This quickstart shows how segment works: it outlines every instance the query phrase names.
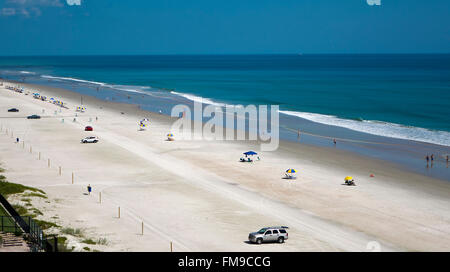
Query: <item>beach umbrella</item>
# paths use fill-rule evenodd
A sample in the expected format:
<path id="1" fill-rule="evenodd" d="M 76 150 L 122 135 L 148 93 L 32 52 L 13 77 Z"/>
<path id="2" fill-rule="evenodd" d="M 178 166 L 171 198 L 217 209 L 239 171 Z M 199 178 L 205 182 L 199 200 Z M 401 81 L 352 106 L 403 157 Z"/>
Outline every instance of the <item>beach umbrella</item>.
<path id="1" fill-rule="evenodd" d="M 353 181 L 353 177 L 349 176 L 347 176 L 347 178 L 346 176 L 344 180 L 347 181 Z"/>
<path id="2" fill-rule="evenodd" d="M 253 151 L 249 151 L 242 154 L 246 155 L 257 155 L 257 153 Z"/>
<path id="3" fill-rule="evenodd" d="M 171 133 L 167 134 L 167 137 L 171 137 L 175 136 Z"/>
<path id="4" fill-rule="evenodd" d="M 286 170 L 286 172 L 292 174 L 298 172 L 294 169 L 290 169 Z"/>

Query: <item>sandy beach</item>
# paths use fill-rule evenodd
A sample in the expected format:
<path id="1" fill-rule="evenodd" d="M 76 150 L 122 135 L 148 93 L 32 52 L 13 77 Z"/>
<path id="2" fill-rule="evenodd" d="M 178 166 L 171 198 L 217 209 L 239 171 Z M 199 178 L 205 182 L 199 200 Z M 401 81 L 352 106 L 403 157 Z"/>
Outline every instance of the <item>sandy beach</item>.
<path id="1" fill-rule="evenodd" d="M 218 141 L 165 141 L 174 118 L 140 110 L 136 105 L 114 103 L 83 96 L 83 105 L 88 109 L 83 113 L 78 113 L 75 121 L 75 108 L 80 104 L 80 95 L 66 90 L 47 87 L 22 84 L 28 92 L 37 88 L 43 96 L 58 98 L 67 103 L 67 109 L 36 99 L 31 96 L 5 89 L 5 85 L 16 86 L 16 83 L 4 82 L 0 89 L 0 162 L 9 181 L 39 188 L 47 193 L 48 199 L 33 199 L 33 204 L 44 213 L 40 218 L 55 222 L 59 225 L 83 229 L 88 236 L 106 238 L 109 245 L 96 245 L 92 247 L 102 251 L 169 251 L 171 241 L 174 251 L 363 251 L 379 249 L 383 251 L 450 251 L 450 183 L 409 172 L 393 164 L 364 157 L 332 147 L 328 148 L 290 142 L 281 142 L 278 151 L 260 153 L 261 160 L 253 163 L 239 163 L 243 151 L 259 150 L 256 142 Z M 271 225 L 289 226 L 289 240 L 283 244 L 252 245 L 246 242 L 249 233 Z M 296 180 L 283 180 L 284 170 L 295 167 L 299 172 Z M 99 137 L 98 144 L 81 144 L 80 139 L 91 135 Z M 344 177 L 349 175 L 355 178 L 357 187 L 342 186 Z M 139 132 L 137 123 L 143 118 L 151 119 L 147 130 Z M 84 245 L 75 239 L 69 243 L 80 251 Z M 39 114 L 44 118 L 37 120 L 25 119 L 30 114 Z M 91 195 L 85 195 L 88 183 L 94 188 Z M 86 125 L 93 126 L 94 132 L 84 132 Z M 21 112 L 9 113 L 7 109 L 17 107 Z"/>

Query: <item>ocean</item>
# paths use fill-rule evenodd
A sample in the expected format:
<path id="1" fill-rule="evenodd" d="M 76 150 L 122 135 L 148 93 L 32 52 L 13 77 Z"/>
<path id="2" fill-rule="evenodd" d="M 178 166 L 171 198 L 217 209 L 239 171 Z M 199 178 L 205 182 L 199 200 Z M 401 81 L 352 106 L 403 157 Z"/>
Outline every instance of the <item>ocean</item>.
<path id="1" fill-rule="evenodd" d="M 160 110 L 169 115 L 171 106 L 179 103 L 203 100 L 204 103 L 219 105 L 231 104 L 280 105 L 280 122 L 283 129 L 281 137 L 295 142 L 298 128 L 305 133 L 305 142 L 314 144 L 329 146 L 329 139 L 320 136 L 333 137 L 356 141 L 352 145 L 349 140 L 342 148 L 402 164 L 423 173 L 450 179 L 448 171 L 422 169 L 423 157 L 428 153 L 436 153 L 441 160 L 449 152 L 450 140 L 450 54 L 403 55 L 196 55 L 152 56 L 63 56 L 41 57 L 0 57 L 0 77 L 14 80 L 60 87 L 106 99 L 139 104 L 145 109 L 156 112 Z M 392 151 L 392 143 L 407 146 L 398 148 L 403 150 L 400 155 Z M 389 143 L 390 147 L 380 148 L 371 143 Z M 417 152 L 413 154 L 409 151 L 412 144 Z M 363 142 L 367 142 L 362 149 Z"/>

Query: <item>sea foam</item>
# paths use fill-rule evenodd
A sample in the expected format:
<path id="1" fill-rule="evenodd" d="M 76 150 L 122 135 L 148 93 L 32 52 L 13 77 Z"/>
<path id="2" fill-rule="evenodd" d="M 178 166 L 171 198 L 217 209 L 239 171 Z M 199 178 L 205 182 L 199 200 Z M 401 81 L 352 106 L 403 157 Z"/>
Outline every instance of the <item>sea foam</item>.
<path id="1" fill-rule="evenodd" d="M 280 113 L 305 119 L 314 122 L 322 124 L 345 128 L 356 131 L 374 135 L 414 141 L 436 144 L 446 146 L 450 146 L 450 132 L 426 129 L 424 128 L 408 126 L 392 123 L 373 120 L 353 120 L 340 118 L 336 116 L 313 113 L 281 110 Z M 116 85 L 67 77 L 58 77 L 46 75 L 40 77 L 54 80 L 71 81 L 91 85 L 114 89 L 121 91 L 152 95 L 147 91 L 153 88 L 148 86 Z M 191 101 L 218 106 L 219 107 L 225 107 L 226 104 L 213 101 L 212 99 L 198 96 L 192 94 L 170 91 L 171 94 L 182 97 Z"/>
<path id="2" fill-rule="evenodd" d="M 172 94 L 180 96 L 192 101 L 201 103 L 213 105 L 222 107 L 226 106 L 226 104 L 215 102 L 212 100 L 208 98 L 205 98 L 193 95 L 192 94 L 180 93 L 173 91 L 171 91 Z"/>
<path id="3" fill-rule="evenodd" d="M 305 112 L 287 111 L 280 111 L 280 113 L 288 115 L 294 116 L 318 123 L 345 128 L 356 131 L 374 135 L 394 138 L 407 140 L 411 140 L 447 146 L 450 146 L 450 133 L 445 131 L 430 130 L 424 128 L 408 126 L 393 123 L 369 120 L 362 120 L 360 121 L 340 118 L 336 116 Z"/>
<path id="4" fill-rule="evenodd" d="M 145 86 L 123 85 L 116 85 L 100 82 L 84 80 L 75 78 L 65 77 L 58 77 L 46 75 L 42 75 L 41 77 L 44 78 L 62 81 L 71 81 L 79 83 L 81 83 L 89 85 L 96 85 L 94 86 L 100 87 L 114 89 L 122 91 L 130 92 L 143 94 L 147 94 L 149 93 L 144 90 L 148 90 L 152 88 L 149 86 Z"/>

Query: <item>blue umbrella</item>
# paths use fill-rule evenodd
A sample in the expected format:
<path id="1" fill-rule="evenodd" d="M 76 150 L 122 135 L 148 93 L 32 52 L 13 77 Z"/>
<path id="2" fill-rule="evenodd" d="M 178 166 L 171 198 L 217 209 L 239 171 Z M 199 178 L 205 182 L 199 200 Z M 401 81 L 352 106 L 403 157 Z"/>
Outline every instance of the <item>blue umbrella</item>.
<path id="1" fill-rule="evenodd" d="M 246 155 L 257 155 L 257 153 L 253 151 L 249 151 L 242 154 Z"/>

